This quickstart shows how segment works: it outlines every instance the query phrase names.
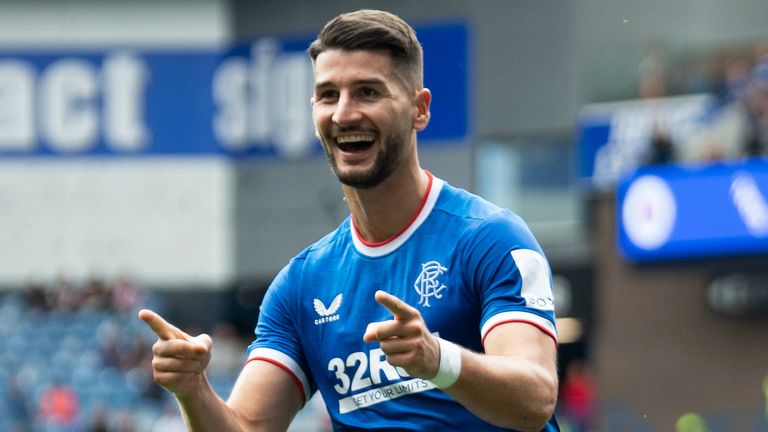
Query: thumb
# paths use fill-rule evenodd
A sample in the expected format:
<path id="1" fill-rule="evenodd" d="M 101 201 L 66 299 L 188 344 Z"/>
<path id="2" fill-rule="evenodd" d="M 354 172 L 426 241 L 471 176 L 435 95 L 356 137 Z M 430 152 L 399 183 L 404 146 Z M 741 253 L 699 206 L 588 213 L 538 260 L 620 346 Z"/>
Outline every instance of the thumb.
<path id="1" fill-rule="evenodd" d="M 364 342 L 369 343 L 374 341 L 378 339 L 377 332 L 378 329 L 382 323 L 380 322 L 373 322 L 368 324 L 365 332 L 363 338 Z"/>
<path id="2" fill-rule="evenodd" d="M 212 338 L 207 334 L 201 334 L 192 338 L 191 342 L 195 345 L 195 349 L 199 352 L 206 352 L 211 350 L 212 344 Z"/>

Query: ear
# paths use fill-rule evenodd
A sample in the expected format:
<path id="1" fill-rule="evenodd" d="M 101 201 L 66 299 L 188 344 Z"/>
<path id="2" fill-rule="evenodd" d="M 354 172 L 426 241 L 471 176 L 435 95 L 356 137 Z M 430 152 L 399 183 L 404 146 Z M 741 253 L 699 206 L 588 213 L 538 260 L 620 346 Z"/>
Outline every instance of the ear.
<path id="1" fill-rule="evenodd" d="M 316 99 L 314 95 L 310 97 L 310 106 L 312 107 L 313 111 L 313 124 L 314 122 L 314 108 L 316 101 Z M 316 123 L 315 125 L 314 132 L 314 136 L 320 141 L 322 141 L 320 134 L 317 128 Z"/>
<path id="2" fill-rule="evenodd" d="M 416 110 L 416 115 L 414 119 L 413 127 L 418 131 L 421 131 L 425 129 L 430 119 L 430 112 L 431 94 L 430 90 L 426 88 L 422 88 L 415 93 L 414 105 Z"/>

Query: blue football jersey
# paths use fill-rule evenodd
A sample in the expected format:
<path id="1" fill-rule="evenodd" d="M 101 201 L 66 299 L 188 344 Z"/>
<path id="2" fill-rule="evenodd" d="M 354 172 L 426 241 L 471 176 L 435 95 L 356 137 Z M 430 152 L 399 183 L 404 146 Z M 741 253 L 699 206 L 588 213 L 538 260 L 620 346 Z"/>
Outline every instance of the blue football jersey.
<path id="1" fill-rule="evenodd" d="M 278 365 L 291 374 L 306 402 L 315 391 L 321 391 L 335 430 L 412 430 L 481 431 L 502 430 L 479 419 L 427 380 L 411 377 L 402 369 L 388 364 L 378 342 L 365 343 L 362 336 L 370 322 L 392 319 L 392 314 L 374 300 L 374 292 L 382 289 L 418 308 L 430 331 L 445 339 L 477 352 L 483 352 L 483 338 L 497 325 L 513 321 L 530 323 L 557 340 L 549 266 L 536 240 L 520 217 L 461 189 L 455 188 L 430 174 L 429 188 L 420 209 L 406 229 L 389 241 L 373 244 L 362 240 L 350 216 L 335 230 L 297 255 L 277 276 L 269 288 L 261 307 L 255 340 L 248 348 L 248 360 L 264 360 Z M 544 431 L 560 430 L 553 417 Z"/>

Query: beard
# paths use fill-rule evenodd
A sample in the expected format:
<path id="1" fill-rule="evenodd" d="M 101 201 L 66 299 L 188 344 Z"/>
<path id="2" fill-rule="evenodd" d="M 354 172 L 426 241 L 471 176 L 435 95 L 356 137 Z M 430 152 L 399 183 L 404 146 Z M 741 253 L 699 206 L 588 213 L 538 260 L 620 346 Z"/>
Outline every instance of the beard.
<path id="1" fill-rule="evenodd" d="M 344 185 L 359 189 L 367 189 L 372 188 L 380 184 L 390 176 L 396 169 L 402 160 L 407 146 L 408 134 L 407 130 L 401 130 L 394 134 L 387 140 L 386 145 L 380 145 L 380 149 L 377 154 L 373 165 L 369 170 L 362 172 L 348 172 L 340 171 L 335 157 L 331 149 L 333 143 L 329 140 L 323 139 L 323 148 L 330 165 L 332 171 L 339 181 Z"/>

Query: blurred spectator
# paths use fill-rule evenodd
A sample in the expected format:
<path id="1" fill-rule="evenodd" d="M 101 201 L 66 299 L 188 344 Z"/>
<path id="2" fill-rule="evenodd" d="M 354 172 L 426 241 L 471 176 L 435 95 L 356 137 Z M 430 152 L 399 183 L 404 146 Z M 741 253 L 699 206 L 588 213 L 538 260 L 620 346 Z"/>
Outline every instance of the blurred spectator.
<path id="1" fill-rule="evenodd" d="M 124 313 L 132 312 L 138 303 L 139 299 L 139 290 L 135 282 L 126 276 L 120 276 L 114 283 L 112 289 L 112 305 L 117 312 Z"/>
<path id="2" fill-rule="evenodd" d="M 71 426 L 78 417 L 80 408 L 78 396 L 72 388 L 60 382 L 53 382 L 46 390 L 41 397 L 39 411 L 42 418 L 46 421 L 58 426 L 64 427 Z"/>
<path id="3" fill-rule="evenodd" d="M 751 51 L 742 46 L 712 54 L 703 59 L 699 57 L 688 61 L 689 74 L 697 77 L 687 76 L 685 90 L 708 93 L 714 96 L 712 103 L 691 128 L 676 130 L 673 134 L 659 126 L 669 123 L 667 118 L 656 122 L 644 164 L 648 165 L 675 162 L 704 162 L 739 159 L 760 156 L 768 156 L 768 40 L 755 45 Z M 641 99 L 663 97 L 669 95 L 667 63 L 664 45 L 659 42 L 652 42 L 639 64 L 639 95 Z M 692 79 L 700 83 L 695 86 L 690 85 Z"/>
<path id="4" fill-rule="evenodd" d="M 96 406 L 92 411 L 88 428 L 88 432 L 109 432 L 109 426 L 108 421 L 107 414 L 103 406 Z"/>
<path id="5" fill-rule="evenodd" d="M 123 371 L 128 371 L 141 366 L 143 361 L 149 355 L 146 353 L 151 352 L 151 348 L 142 338 L 130 338 L 127 342 L 121 357 L 120 366 Z"/>
<path id="6" fill-rule="evenodd" d="M 657 98 L 667 96 L 667 90 L 666 49 L 662 41 L 653 41 L 648 46 L 638 65 L 639 91 L 639 95 L 641 99 Z"/>
<path id="7" fill-rule="evenodd" d="M 160 386 L 155 383 L 153 379 L 153 373 L 151 364 L 152 358 L 151 353 L 151 349 L 146 349 L 144 353 L 148 353 L 142 360 L 139 366 L 128 372 L 129 376 L 139 390 L 139 393 L 143 399 L 155 405 L 164 399 L 167 395 L 166 391 Z"/>
<path id="8" fill-rule="evenodd" d="M 751 61 L 741 55 L 735 54 L 726 57 L 723 67 L 722 78 L 722 88 L 720 96 L 724 103 L 740 103 L 745 99 L 750 78 Z"/>
<path id="9" fill-rule="evenodd" d="M 768 147 L 768 81 L 768 55 L 760 58 L 761 54 L 757 54 L 754 68 L 750 59 L 739 53 L 721 56 L 723 63 L 721 69 L 721 82 L 719 94 L 719 101 L 705 117 L 701 119 L 700 127 L 688 134 L 680 145 L 683 150 L 680 160 L 688 162 L 725 160 L 764 155 Z"/>
<path id="10" fill-rule="evenodd" d="M 212 335 L 214 346 L 208 369 L 212 374 L 225 375 L 230 375 L 239 371 L 243 366 L 245 359 L 244 354 L 246 350 L 246 345 L 240 338 L 233 324 L 225 322 L 216 325 L 213 330 Z"/>
<path id="11" fill-rule="evenodd" d="M 80 295 L 70 281 L 61 275 L 53 285 L 49 294 L 49 303 L 54 310 L 65 311 L 73 311 L 79 309 L 80 303 Z"/>
<path id="12" fill-rule="evenodd" d="M 656 165 L 676 162 L 676 157 L 673 144 L 668 132 L 659 126 L 655 126 L 651 140 L 651 148 L 650 153 L 646 161 L 645 165 Z"/>
<path id="13" fill-rule="evenodd" d="M 48 297 L 44 286 L 37 282 L 29 282 L 26 287 L 24 295 L 26 306 L 32 310 L 41 311 L 48 311 L 50 307 Z"/>
<path id="14" fill-rule="evenodd" d="M 748 139 L 746 142 L 744 152 L 749 156 L 763 155 L 768 154 L 768 43 L 760 44 L 756 50 L 755 66 L 753 67 L 747 91 L 746 99 L 750 130 Z"/>
<path id="15" fill-rule="evenodd" d="M 115 432 L 137 432 L 136 419 L 132 412 L 125 410 L 121 410 L 115 417 Z"/>
<path id="16" fill-rule="evenodd" d="M 717 161 L 727 159 L 737 159 L 743 157 L 743 144 L 747 138 L 747 117 L 741 103 L 731 103 L 715 107 L 712 113 L 705 118 L 699 128 L 688 136 L 684 145 L 688 150 L 682 161 L 689 162 L 696 162 Z"/>
<path id="17" fill-rule="evenodd" d="M 105 279 L 91 278 L 83 282 L 61 277 L 51 283 L 31 280 L 12 302 L 3 302 L 3 306 L 13 313 L 7 317 L 19 331 L 13 338 L 0 338 L 0 399 L 0 432 L 81 432 L 101 432 L 166 431 L 185 430 L 180 418 L 163 413 L 169 395 L 152 380 L 151 348 L 154 338 L 135 317 L 135 309 L 144 294 L 131 279 L 123 276 L 105 284 Z M 216 341 L 214 368 L 221 372 L 218 381 L 222 386 L 232 385 L 242 365 L 246 342 L 240 338 L 230 323 L 213 328 L 212 334 Z M 28 351 L 35 356 L 29 361 L 23 360 L 14 354 Z M 121 375 L 113 385 L 102 377 Z M 178 412 L 173 404 L 171 412 Z"/>
<path id="18" fill-rule="evenodd" d="M 121 368 L 122 358 L 122 348 L 121 344 L 122 340 L 120 333 L 120 329 L 114 321 L 108 320 L 103 323 L 98 330 L 99 336 L 99 351 L 104 365 L 108 367 L 117 368 Z"/>
<path id="19" fill-rule="evenodd" d="M 109 289 L 105 283 L 101 279 L 95 278 L 91 278 L 83 288 L 79 306 L 84 309 L 93 310 L 104 310 L 111 306 L 111 294 Z"/>
<path id="20" fill-rule="evenodd" d="M 593 424 L 595 404 L 594 384 L 591 373 L 587 365 L 582 361 L 577 359 L 570 362 L 566 368 L 565 374 L 560 392 L 560 407 L 558 411 L 558 415 L 562 414 L 566 420 L 570 422 L 575 432 L 584 432 L 589 430 Z"/>
<path id="21" fill-rule="evenodd" d="M 702 94 L 711 93 L 714 87 L 710 61 L 699 58 L 688 62 L 684 67 L 683 75 L 680 79 L 682 80 L 681 88 L 681 92 L 685 94 Z"/>
<path id="22" fill-rule="evenodd" d="M 143 361 L 147 356 L 147 351 L 151 352 L 151 349 L 143 338 L 137 337 L 126 337 L 125 331 L 113 317 L 103 322 L 98 330 L 98 347 L 104 366 L 114 368 L 126 372 L 141 366 Z"/>
<path id="23" fill-rule="evenodd" d="M 27 428 L 33 416 L 29 402 L 18 383 L 17 378 L 14 376 L 8 379 L 6 383 L 6 391 L 5 397 L 7 405 L 9 418 L 13 430 L 24 431 L 30 430 Z"/>

